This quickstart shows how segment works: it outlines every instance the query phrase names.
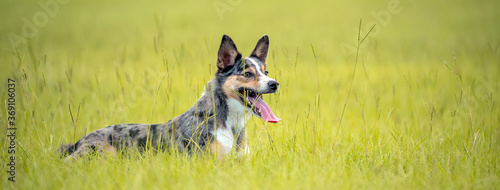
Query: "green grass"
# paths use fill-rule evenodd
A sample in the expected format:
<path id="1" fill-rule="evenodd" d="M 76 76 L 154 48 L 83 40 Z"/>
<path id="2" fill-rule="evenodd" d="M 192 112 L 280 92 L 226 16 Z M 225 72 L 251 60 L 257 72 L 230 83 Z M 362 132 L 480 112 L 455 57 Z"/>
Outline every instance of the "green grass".
<path id="1" fill-rule="evenodd" d="M 16 160 L 16 182 L 8 182 L 6 137 L 7 115 L 6 108 L 0 109 L 1 142 L 0 188 L 6 189 L 316 189 L 500 189 L 500 95 L 499 11 L 498 1 L 400 1 L 401 11 L 384 24 L 369 12 L 387 10 L 388 1 L 321 1 L 308 3 L 290 2 L 241 1 L 219 17 L 211 1 L 89 1 L 72 0 L 60 7 L 55 16 L 49 18 L 47 25 L 39 28 L 35 37 L 13 48 L 6 36 L 11 32 L 20 34 L 24 23 L 22 18 L 30 18 L 43 9 L 34 2 L 5 1 L 0 3 L 0 82 L 1 107 L 6 107 L 8 77 L 16 80 L 17 137 Z M 279 92 L 264 98 L 282 122 L 268 125 L 257 118 L 251 118 L 247 127 L 252 154 L 243 159 L 229 158 L 222 162 L 197 156 L 191 157 L 181 154 L 147 154 L 143 157 L 96 159 L 66 164 L 54 152 L 59 145 L 72 142 L 93 131 L 111 124 L 164 122 L 188 109 L 197 99 L 216 70 L 216 56 L 222 34 L 231 35 L 241 53 L 247 57 L 262 34 L 269 34 L 271 43 L 267 66 L 271 76 L 280 82 Z M 361 46 L 357 62 L 355 53 L 343 53 L 341 43 L 356 47 L 359 19 L 363 37 L 374 23 L 376 27 Z"/>

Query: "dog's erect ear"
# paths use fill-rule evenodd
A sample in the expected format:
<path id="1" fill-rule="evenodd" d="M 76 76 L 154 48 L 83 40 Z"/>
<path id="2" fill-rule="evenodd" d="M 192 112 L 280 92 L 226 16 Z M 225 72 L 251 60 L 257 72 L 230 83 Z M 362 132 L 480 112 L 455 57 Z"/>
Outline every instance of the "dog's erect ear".
<path id="1" fill-rule="evenodd" d="M 230 37 L 226 35 L 223 35 L 222 41 L 219 49 L 218 52 L 217 67 L 222 70 L 228 67 L 233 66 L 237 58 L 241 56 L 236 47 L 234 43 Z"/>
<path id="2" fill-rule="evenodd" d="M 266 65 L 266 61 L 268 53 L 269 45 L 269 39 L 267 35 L 264 35 L 257 43 L 257 44 L 255 48 L 251 54 L 251 56 L 255 56 L 256 57 L 265 65 Z"/>

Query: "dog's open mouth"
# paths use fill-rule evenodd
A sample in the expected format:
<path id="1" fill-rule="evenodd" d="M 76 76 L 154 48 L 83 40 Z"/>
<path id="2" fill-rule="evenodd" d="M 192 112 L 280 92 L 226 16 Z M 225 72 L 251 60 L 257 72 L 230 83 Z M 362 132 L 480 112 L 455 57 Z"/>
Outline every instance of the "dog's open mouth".
<path id="1" fill-rule="evenodd" d="M 263 97 L 262 94 L 255 91 L 251 89 L 245 88 L 240 88 L 238 92 L 240 93 L 240 97 L 243 104 L 250 108 L 255 115 L 262 118 L 263 121 L 271 122 L 272 123 L 276 123 L 280 121 L 282 119 L 277 118 L 273 113 L 270 107 L 263 101 Z"/>

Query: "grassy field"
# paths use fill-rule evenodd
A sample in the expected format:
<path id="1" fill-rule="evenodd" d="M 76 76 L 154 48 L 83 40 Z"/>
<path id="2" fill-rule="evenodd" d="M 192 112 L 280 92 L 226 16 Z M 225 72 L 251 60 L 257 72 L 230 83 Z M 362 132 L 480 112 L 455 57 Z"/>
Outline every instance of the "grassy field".
<path id="1" fill-rule="evenodd" d="M 57 4 L 39 5 L 38 1 L 3 0 L 0 4 L 0 97 L 2 101 L 0 137 L 0 189 L 7 189 L 500 189 L 500 25 L 498 21 L 500 2 L 491 0 L 469 1 L 392 0 L 388 1 L 320 1 L 314 2 L 225 0 L 205 1 L 125 1 L 69 0 L 65 2 L 41 0 Z M 73 143 L 86 134 L 111 124 L 130 123 L 162 123 L 187 110 L 199 97 L 207 81 L 211 80 L 216 70 L 217 51 L 223 34 L 230 35 L 244 56 L 248 56 L 261 36 L 268 33 L 271 42 L 268 63 L 269 74 L 281 83 L 278 93 L 264 97 L 282 122 L 268 125 L 256 117 L 251 118 L 247 127 L 252 154 L 242 159 L 228 158 L 223 162 L 198 156 L 190 157 L 183 154 L 149 153 L 142 157 L 98 159 L 65 163 L 54 152 L 62 143 Z M 9 154 L 8 123 L 8 78 L 15 80 L 16 154 Z M 374 24 L 373 30 L 360 46 L 357 61 L 356 52 L 359 25 L 362 38 Z M 11 156 L 15 156 L 15 182 L 9 181 L 9 165 Z"/>

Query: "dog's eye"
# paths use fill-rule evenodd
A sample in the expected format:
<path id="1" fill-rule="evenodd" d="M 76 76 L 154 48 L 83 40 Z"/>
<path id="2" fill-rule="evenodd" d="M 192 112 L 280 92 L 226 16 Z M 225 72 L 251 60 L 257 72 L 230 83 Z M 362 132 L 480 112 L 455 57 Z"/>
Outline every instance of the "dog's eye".
<path id="1" fill-rule="evenodd" d="M 248 78 L 252 76 L 252 73 L 248 72 L 247 72 L 243 75 Z"/>
<path id="2" fill-rule="evenodd" d="M 265 73 L 265 75 L 268 75 L 269 72 L 266 70 Z"/>

